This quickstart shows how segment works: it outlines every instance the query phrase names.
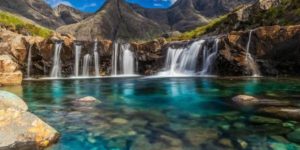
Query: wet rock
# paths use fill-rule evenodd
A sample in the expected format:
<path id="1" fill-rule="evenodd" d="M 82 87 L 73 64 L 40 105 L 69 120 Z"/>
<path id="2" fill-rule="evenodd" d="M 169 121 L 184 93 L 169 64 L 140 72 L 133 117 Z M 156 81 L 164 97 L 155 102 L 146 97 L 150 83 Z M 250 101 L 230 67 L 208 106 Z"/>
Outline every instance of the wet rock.
<path id="1" fill-rule="evenodd" d="M 77 102 L 88 103 L 92 103 L 96 102 L 101 103 L 101 101 L 94 97 L 90 96 L 86 96 L 86 97 L 81 98 L 77 100 Z"/>
<path id="2" fill-rule="evenodd" d="M 246 149 L 248 147 L 248 143 L 245 141 L 241 139 L 238 139 L 237 141 L 242 149 Z"/>
<path id="3" fill-rule="evenodd" d="M 259 103 L 259 100 L 256 98 L 251 96 L 245 95 L 240 95 L 236 96 L 232 98 L 233 102 L 234 102 L 239 105 L 246 106 L 251 106 L 255 105 Z"/>
<path id="4" fill-rule="evenodd" d="M 279 124 L 283 122 L 279 119 L 272 118 L 259 116 L 251 116 L 249 119 L 249 120 L 251 123 L 260 124 Z"/>
<path id="5" fill-rule="evenodd" d="M 218 137 L 218 131 L 214 129 L 207 128 L 203 128 L 199 127 L 197 128 L 193 128 L 189 130 L 185 133 L 185 138 L 188 142 L 194 146 L 198 146 L 207 142 L 208 141 L 216 140 Z"/>
<path id="6" fill-rule="evenodd" d="M 4 109 L 11 108 L 17 109 L 23 111 L 27 111 L 28 109 L 28 107 L 26 103 L 19 97 L 9 92 L 3 91 L 0 90 L 0 109 Z"/>
<path id="7" fill-rule="evenodd" d="M 296 143 L 300 144 L 300 128 L 298 129 L 296 129 L 296 130 L 292 132 L 287 135 L 288 140 Z"/>
<path id="8" fill-rule="evenodd" d="M 285 137 L 278 135 L 274 135 L 270 136 L 270 138 L 271 139 L 277 142 L 284 143 L 289 143 L 289 142 Z"/>
<path id="9" fill-rule="evenodd" d="M 169 144 L 169 145 L 177 147 L 181 147 L 182 145 L 182 141 L 179 139 L 165 135 L 161 135 L 160 138 L 161 140 Z"/>
<path id="10" fill-rule="evenodd" d="M 37 117 L 29 112 L 17 110 L 12 108 L 4 109 L 0 110 L 0 149 L 17 149 L 21 147 L 25 149 L 28 148 L 35 149 L 38 147 L 43 148 L 48 146 L 52 144 L 58 140 L 59 136 L 58 132 L 53 128 L 48 125 Z"/>
<path id="11" fill-rule="evenodd" d="M 116 118 L 112 120 L 111 123 L 118 125 L 123 125 L 128 123 L 128 120 L 121 118 Z"/>
<path id="12" fill-rule="evenodd" d="M 300 109 L 295 107 L 266 107 L 264 108 L 260 108 L 257 112 L 268 115 L 284 119 L 288 119 L 300 121 Z"/>
<path id="13" fill-rule="evenodd" d="M 219 140 L 218 143 L 223 146 L 231 148 L 233 147 L 232 141 L 229 139 L 223 138 Z"/>

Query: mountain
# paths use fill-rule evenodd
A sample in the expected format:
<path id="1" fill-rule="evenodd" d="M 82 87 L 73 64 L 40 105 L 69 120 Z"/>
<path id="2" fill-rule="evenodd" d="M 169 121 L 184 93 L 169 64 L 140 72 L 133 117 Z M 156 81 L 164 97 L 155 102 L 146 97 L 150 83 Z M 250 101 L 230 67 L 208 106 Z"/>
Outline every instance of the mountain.
<path id="1" fill-rule="evenodd" d="M 54 29 L 65 24 L 63 20 L 56 16 L 53 10 L 47 3 L 42 0 L 0 0 L 0 8 L 1 10 L 16 14 L 22 16 L 31 20 L 38 24 L 49 28 Z"/>
<path id="2" fill-rule="evenodd" d="M 136 4 L 131 4 L 132 8 L 137 12 L 143 16 L 161 24 L 167 25 L 173 30 L 177 30 L 182 32 L 193 29 L 199 26 L 207 24 L 211 18 L 218 17 L 216 16 L 222 15 L 231 11 L 239 5 L 255 1 L 256 0 L 178 0 L 173 6 L 167 9 L 158 9 L 144 8 Z"/>
<path id="3" fill-rule="evenodd" d="M 60 27 L 56 30 L 59 32 L 72 34 L 80 40 L 92 40 L 96 38 L 101 39 L 113 39 L 111 40 L 120 39 L 126 40 L 135 39 L 149 39 L 156 35 L 160 35 L 167 30 L 167 27 L 161 25 L 137 13 L 132 9 L 130 5 L 122 0 L 108 0 L 103 6 L 102 8 L 98 10 L 95 14 L 77 23 Z"/>
<path id="4" fill-rule="evenodd" d="M 55 12 L 56 16 L 59 16 L 61 20 L 63 20 L 65 24 L 71 24 L 76 23 L 86 18 L 92 14 L 82 12 L 76 9 L 75 9 L 72 7 L 65 5 L 61 4 L 59 5 L 55 8 L 54 9 L 54 14 Z"/>

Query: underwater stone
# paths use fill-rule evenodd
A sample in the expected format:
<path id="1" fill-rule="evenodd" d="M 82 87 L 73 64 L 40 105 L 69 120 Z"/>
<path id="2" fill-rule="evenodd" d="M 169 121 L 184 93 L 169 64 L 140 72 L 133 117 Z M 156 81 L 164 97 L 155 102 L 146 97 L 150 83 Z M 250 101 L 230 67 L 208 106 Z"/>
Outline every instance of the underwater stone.
<path id="1" fill-rule="evenodd" d="M 237 96 L 236 96 L 232 98 L 233 102 L 234 102 L 239 105 L 246 106 L 251 106 L 255 105 L 260 101 L 256 98 L 251 96 L 245 95 L 239 95 Z"/>
<path id="2" fill-rule="evenodd" d="M 182 144 L 181 140 L 176 138 L 165 135 L 161 135 L 160 138 L 161 140 L 167 143 L 172 146 L 177 146 L 175 147 L 179 146 L 178 147 L 182 145 Z"/>
<path id="3" fill-rule="evenodd" d="M 197 128 L 193 128 L 188 130 L 185 134 L 185 139 L 191 144 L 195 146 L 198 146 L 207 142 L 208 141 L 216 140 L 218 137 L 218 131 L 214 129 L 207 128 L 203 128 L 199 127 Z"/>
<path id="4" fill-rule="evenodd" d="M 289 140 L 296 143 L 300 144 L 300 128 L 296 129 L 296 130 L 292 132 L 287 135 L 288 140 Z"/>
<path id="5" fill-rule="evenodd" d="M 101 104 L 101 101 L 94 97 L 90 96 L 86 96 L 86 97 L 81 98 L 76 101 L 81 102 L 88 102 L 86 103 L 95 102 L 100 102 Z"/>
<path id="6" fill-rule="evenodd" d="M 248 143 L 246 141 L 239 139 L 236 141 L 238 142 L 242 149 L 246 149 L 248 147 Z"/>
<path id="7" fill-rule="evenodd" d="M 249 120 L 251 123 L 264 124 L 279 124 L 283 122 L 279 119 L 272 118 L 259 116 L 251 116 L 249 119 Z"/>
<path id="8" fill-rule="evenodd" d="M 118 125 L 121 125 L 129 123 L 128 122 L 128 120 L 121 118 L 116 118 L 112 120 L 111 123 Z"/>
<path id="9" fill-rule="evenodd" d="M 269 139 L 271 139 L 277 142 L 284 143 L 290 143 L 285 137 L 278 135 L 273 135 L 269 137 L 271 138 Z"/>
<path id="10" fill-rule="evenodd" d="M 223 138 L 219 140 L 218 143 L 223 146 L 232 148 L 233 146 L 233 145 L 231 140 L 226 138 Z"/>

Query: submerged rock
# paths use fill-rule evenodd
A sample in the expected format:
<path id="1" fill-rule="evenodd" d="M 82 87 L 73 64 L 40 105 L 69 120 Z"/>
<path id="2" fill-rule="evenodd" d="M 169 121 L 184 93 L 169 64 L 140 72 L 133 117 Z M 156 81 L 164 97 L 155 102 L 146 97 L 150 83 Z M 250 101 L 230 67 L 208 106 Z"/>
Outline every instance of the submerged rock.
<path id="1" fill-rule="evenodd" d="M 204 128 L 198 127 L 200 128 L 193 128 L 187 131 L 185 135 L 185 138 L 188 142 L 194 146 L 199 146 L 199 145 L 207 143 L 207 141 L 209 141 L 216 140 L 218 137 L 218 131 L 214 129 Z"/>
<path id="2" fill-rule="evenodd" d="M 92 103 L 96 102 L 101 103 L 101 101 L 94 97 L 90 96 L 86 96 L 86 97 L 81 98 L 75 101 L 78 101 L 76 102 L 88 103 Z"/>
<path id="3" fill-rule="evenodd" d="M 251 96 L 245 95 L 240 95 L 236 96 L 232 98 L 233 102 L 234 102 L 239 105 L 246 106 L 251 106 L 255 105 L 259 103 L 259 100 L 256 98 Z"/>
<path id="4" fill-rule="evenodd" d="M 3 109 L 12 108 L 24 111 L 27 111 L 28 110 L 28 106 L 26 104 L 22 99 L 15 95 L 9 92 L 3 91 L 0 90 L 0 109 Z"/>
<path id="5" fill-rule="evenodd" d="M 300 109 L 295 107 L 264 107 L 266 108 L 262 108 L 257 111 L 260 113 L 265 114 L 280 118 L 286 119 L 290 119 L 300 121 Z"/>
<path id="6" fill-rule="evenodd" d="M 292 132 L 287 135 L 288 140 L 289 140 L 296 143 L 300 144 L 300 128 L 298 129 L 296 129 L 296 130 Z"/>
<path id="7" fill-rule="evenodd" d="M 116 118 L 112 120 L 111 123 L 118 125 L 121 125 L 129 123 L 128 122 L 128 120 L 121 118 Z"/>
<path id="8" fill-rule="evenodd" d="M 259 116 L 251 116 L 249 119 L 249 120 L 251 123 L 264 124 L 279 124 L 283 122 L 279 119 L 272 118 Z"/>

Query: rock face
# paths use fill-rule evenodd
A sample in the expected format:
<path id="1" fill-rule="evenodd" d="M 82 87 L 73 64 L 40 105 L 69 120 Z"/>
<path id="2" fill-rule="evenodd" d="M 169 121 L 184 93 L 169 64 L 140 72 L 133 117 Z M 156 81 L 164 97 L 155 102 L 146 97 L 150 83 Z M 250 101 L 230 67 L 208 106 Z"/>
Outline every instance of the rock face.
<path id="1" fill-rule="evenodd" d="M 249 51 L 254 59 L 256 64 L 262 75 L 270 76 L 279 75 L 299 75 L 300 73 L 298 68 L 300 67 L 300 49 L 299 45 L 300 39 L 300 28 L 299 24 L 294 26 L 267 26 L 258 28 L 253 31 Z M 249 40 L 249 31 L 243 31 L 239 32 L 232 32 L 225 36 L 221 38 L 222 42 L 221 41 L 220 45 L 219 55 L 216 61 L 216 71 L 221 75 L 233 75 L 237 76 L 242 75 L 251 75 L 252 73 L 251 69 L 246 59 L 247 44 Z"/>
<path id="2" fill-rule="evenodd" d="M 154 36 L 162 34 L 164 30 L 159 24 L 144 17 L 135 12 L 124 0 L 108 0 L 101 9 L 92 16 L 78 23 L 66 26 L 61 27 L 56 31 L 63 33 L 69 33 L 75 36 L 78 40 L 86 40 L 93 41 L 95 38 L 100 39 L 109 39 L 113 40 L 118 39 L 122 39 L 126 40 L 133 39 L 148 39 Z"/>
<path id="3" fill-rule="evenodd" d="M 76 23 L 86 18 L 92 14 L 82 12 L 76 9 L 75 9 L 72 7 L 65 5 L 61 4 L 59 5 L 55 8 L 54 9 L 55 14 L 58 16 L 60 16 L 61 20 L 63 20 L 65 24 L 71 24 Z"/>
<path id="4" fill-rule="evenodd" d="M 226 13 L 232 11 L 236 7 L 242 4 L 248 3 L 254 0 L 213 0 L 215 1 L 207 0 L 178 0 L 173 6 L 167 9 L 154 9 L 144 8 L 136 4 L 132 4 L 133 9 L 134 9 L 139 13 L 144 16 L 159 23 L 170 27 L 172 30 L 185 31 L 193 29 L 197 27 L 208 23 L 208 18 L 215 17 Z"/>
<path id="5" fill-rule="evenodd" d="M 23 78 L 22 76 L 22 72 L 20 70 L 19 65 L 12 60 L 11 56 L 7 55 L 0 55 L 0 85 L 10 85 L 21 84 Z"/>
<path id="6" fill-rule="evenodd" d="M 13 94 L 2 91 L 0 91 L 0 101 L 1 105 L 0 110 L 0 121 L 1 119 L 0 128 L 0 149 L 6 150 L 15 149 L 24 149 L 24 150 L 45 148 L 52 144 L 58 140 L 59 136 L 58 132 L 53 128 L 48 125 L 40 119 L 31 113 L 26 111 L 27 107 L 25 103 L 19 98 Z M 13 103 L 8 103 L 7 100 L 14 101 Z"/>
<path id="7" fill-rule="evenodd" d="M 55 15 L 52 9 L 45 1 L 41 0 L 1 0 L 0 7 L 1 10 L 3 10 L 11 12 L 27 18 L 43 26 L 54 29 L 64 24 L 64 23 L 59 17 Z"/>

